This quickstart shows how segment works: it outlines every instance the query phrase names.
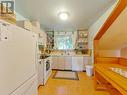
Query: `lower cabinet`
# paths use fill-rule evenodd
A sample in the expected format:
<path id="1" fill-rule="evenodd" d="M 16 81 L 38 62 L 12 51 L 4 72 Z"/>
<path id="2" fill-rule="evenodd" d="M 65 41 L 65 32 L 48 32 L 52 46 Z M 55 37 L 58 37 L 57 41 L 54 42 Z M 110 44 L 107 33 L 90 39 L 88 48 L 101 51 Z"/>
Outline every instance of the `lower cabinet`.
<path id="1" fill-rule="evenodd" d="M 52 59 L 53 63 L 52 61 L 52 69 L 66 70 L 81 71 L 85 70 L 85 65 L 88 64 L 88 57 L 78 56 L 53 56 Z"/>
<path id="2" fill-rule="evenodd" d="M 61 57 L 57 57 L 57 68 L 60 70 L 64 70 L 65 66 L 64 64 L 66 63 L 64 62 L 64 60 L 65 62 L 64 57 L 60 56 Z"/>
<path id="3" fill-rule="evenodd" d="M 90 57 L 84 56 L 86 57 L 83 57 L 84 70 L 86 70 L 86 66 L 87 64 L 91 64 L 90 61 Z"/>
<path id="4" fill-rule="evenodd" d="M 55 69 L 64 70 L 64 57 L 54 56 L 52 58 L 52 69 Z"/>
<path id="5" fill-rule="evenodd" d="M 65 58 L 65 62 L 64 67 L 65 65 L 65 70 L 72 70 L 72 57 L 68 56 L 66 57 Z"/>
<path id="6" fill-rule="evenodd" d="M 72 70 L 75 71 L 83 71 L 84 70 L 83 57 L 79 57 L 75 56 L 77 57 L 72 57 Z"/>
<path id="7" fill-rule="evenodd" d="M 58 62 L 57 64 L 58 60 L 57 62 L 58 57 L 54 56 L 52 56 L 52 69 L 58 69 Z"/>

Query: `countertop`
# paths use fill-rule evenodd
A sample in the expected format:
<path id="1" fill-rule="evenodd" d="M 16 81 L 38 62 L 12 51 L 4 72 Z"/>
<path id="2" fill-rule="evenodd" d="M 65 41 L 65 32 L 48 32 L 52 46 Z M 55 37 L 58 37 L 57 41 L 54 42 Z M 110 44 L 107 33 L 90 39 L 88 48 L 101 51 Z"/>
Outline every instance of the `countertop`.
<path id="1" fill-rule="evenodd" d="M 108 64 L 110 63 L 105 64 L 101 63 L 103 64 L 95 64 L 95 70 L 102 76 L 110 83 L 113 85 L 111 86 L 113 86 L 118 90 L 124 95 L 127 95 L 127 78 L 124 77 L 108 69 L 111 67 L 126 68 L 124 66 L 117 64 Z"/>
<path id="2" fill-rule="evenodd" d="M 66 54 L 56 53 L 52 53 L 49 55 L 54 56 L 63 57 L 61 56 L 65 57 L 69 56 L 72 57 L 89 57 L 91 55 L 85 54 Z"/>

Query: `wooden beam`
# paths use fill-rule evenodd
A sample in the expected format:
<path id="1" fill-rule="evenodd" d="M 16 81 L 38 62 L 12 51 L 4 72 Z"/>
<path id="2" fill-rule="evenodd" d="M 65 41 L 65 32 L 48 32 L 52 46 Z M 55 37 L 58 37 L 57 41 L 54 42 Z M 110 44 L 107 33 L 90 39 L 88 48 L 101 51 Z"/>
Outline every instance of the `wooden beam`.
<path id="1" fill-rule="evenodd" d="M 118 4 L 117 5 L 111 14 L 101 28 L 95 37 L 94 40 L 99 40 L 108 29 L 110 27 L 120 14 L 125 8 L 127 5 L 127 0 L 119 0 Z"/>

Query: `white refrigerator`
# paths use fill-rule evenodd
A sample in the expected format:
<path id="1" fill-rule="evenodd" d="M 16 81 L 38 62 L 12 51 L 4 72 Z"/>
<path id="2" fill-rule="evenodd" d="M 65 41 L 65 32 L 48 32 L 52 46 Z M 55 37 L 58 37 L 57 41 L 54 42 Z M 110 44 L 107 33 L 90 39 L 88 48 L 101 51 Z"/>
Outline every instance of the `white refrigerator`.
<path id="1" fill-rule="evenodd" d="M 21 28 L 14 25 L 9 24 L 3 21 L 0 21 L 0 95 L 37 95 L 37 71 L 35 67 L 36 59 L 36 50 L 37 36 L 36 34 Z"/>

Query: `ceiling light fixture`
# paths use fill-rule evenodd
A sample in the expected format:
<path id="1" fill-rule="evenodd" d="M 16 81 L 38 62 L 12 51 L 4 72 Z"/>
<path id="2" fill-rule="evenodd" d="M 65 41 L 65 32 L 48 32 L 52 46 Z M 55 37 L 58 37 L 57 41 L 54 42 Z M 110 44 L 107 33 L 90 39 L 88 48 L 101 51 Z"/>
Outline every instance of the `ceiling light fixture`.
<path id="1" fill-rule="evenodd" d="M 62 13 L 58 13 L 60 14 L 58 15 L 61 20 L 67 20 L 69 16 L 70 15 L 66 12 L 60 12 Z"/>

